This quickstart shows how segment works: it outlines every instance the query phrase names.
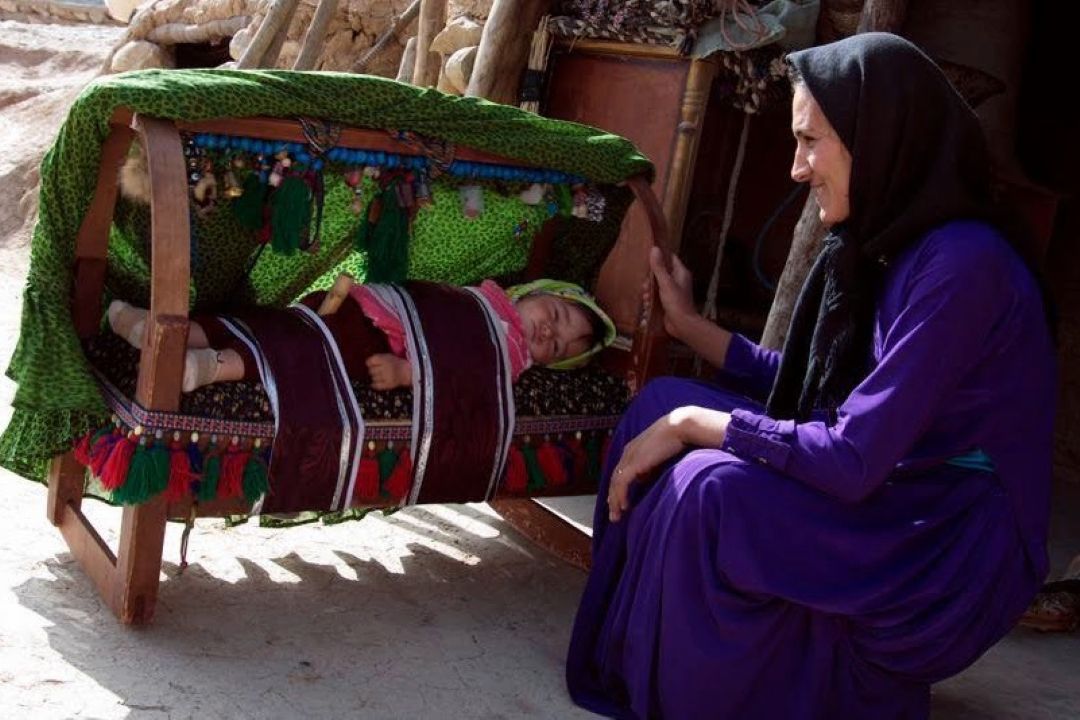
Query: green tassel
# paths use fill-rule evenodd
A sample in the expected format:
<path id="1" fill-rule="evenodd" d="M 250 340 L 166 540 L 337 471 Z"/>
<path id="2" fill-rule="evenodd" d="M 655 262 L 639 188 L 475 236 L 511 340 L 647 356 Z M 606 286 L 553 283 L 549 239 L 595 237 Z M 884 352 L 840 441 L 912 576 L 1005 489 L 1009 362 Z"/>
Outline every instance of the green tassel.
<path id="1" fill-rule="evenodd" d="M 243 491 L 246 502 L 254 503 L 269 490 L 268 479 L 268 470 L 266 462 L 261 453 L 256 449 L 252 453 L 244 468 L 243 481 Z"/>
<path id="2" fill-rule="evenodd" d="M 394 182 L 392 182 L 369 203 L 364 221 L 360 225 L 357 241 L 357 249 L 367 253 L 367 269 L 365 281 L 375 283 L 391 283 L 405 280 L 408 268 L 409 224 L 408 214 L 399 204 Z"/>
<path id="3" fill-rule="evenodd" d="M 203 471 L 197 497 L 200 502 L 210 501 L 216 498 L 221 465 L 220 453 L 216 449 L 215 444 L 211 442 L 204 456 Z"/>
<path id="4" fill-rule="evenodd" d="M 310 187 L 300 177 L 288 176 L 270 197 L 271 213 L 271 246 L 275 252 L 286 255 L 293 255 L 300 247 L 308 245 L 306 235 L 310 224 L 312 208 L 312 197 Z"/>
<path id="5" fill-rule="evenodd" d="M 146 446 L 145 439 L 141 439 L 135 448 L 124 483 L 114 491 L 112 498 L 114 502 L 128 505 L 132 505 L 144 502 L 154 495 L 153 488 L 161 483 L 154 478 L 156 469 L 153 449 Z M 165 478 L 167 483 L 168 469 L 166 465 Z"/>
<path id="6" fill-rule="evenodd" d="M 557 203 L 559 210 L 559 214 L 565 217 L 572 217 L 574 204 L 573 195 L 569 186 L 565 184 L 555 184 L 554 189 Z"/>
<path id="7" fill-rule="evenodd" d="M 232 201 L 232 211 L 239 224 L 248 229 L 257 230 L 264 225 L 264 209 L 267 192 L 267 185 L 261 182 L 257 172 L 250 172 L 244 181 L 242 188 L 243 194 Z"/>
<path id="8" fill-rule="evenodd" d="M 392 448 L 388 446 L 378 453 L 377 460 L 379 471 L 380 481 L 384 482 L 389 478 L 397 464 L 398 458 L 398 454 Z"/>
<path id="9" fill-rule="evenodd" d="M 542 490 L 546 484 L 546 480 L 536 454 L 536 450 L 531 444 L 525 443 L 521 448 L 525 463 L 528 477 L 528 483 L 527 488 L 530 492 Z"/>
<path id="10" fill-rule="evenodd" d="M 601 437 L 599 433 L 590 433 L 584 444 L 587 459 L 586 470 L 587 477 L 590 482 L 595 482 L 599 480 L 601 468 Z"/>
<path id="11" fill-rule="evenodd" d="M 167 489 L 170 472 L 170 452 L 163 438 L 157 438 L 148 452 L 151 461 L 152 469 L 149 486 L 149 497 L 155 497 Z"/>

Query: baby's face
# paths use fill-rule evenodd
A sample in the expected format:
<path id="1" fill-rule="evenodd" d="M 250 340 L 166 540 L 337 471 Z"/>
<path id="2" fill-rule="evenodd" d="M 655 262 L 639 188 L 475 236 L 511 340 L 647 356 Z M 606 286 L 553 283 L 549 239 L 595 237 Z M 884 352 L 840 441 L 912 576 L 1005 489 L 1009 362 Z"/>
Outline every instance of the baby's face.
<path id="1" fill-rule="evenodd" d="M 536 293 L 523 298 L 515 304 L 522 321 L 523 330 L 534 364 L 546 365 L 579 355 L 589 349 L 593 343 L 593 331 L 586 310 L 576 303 L 545 293 Z"/>

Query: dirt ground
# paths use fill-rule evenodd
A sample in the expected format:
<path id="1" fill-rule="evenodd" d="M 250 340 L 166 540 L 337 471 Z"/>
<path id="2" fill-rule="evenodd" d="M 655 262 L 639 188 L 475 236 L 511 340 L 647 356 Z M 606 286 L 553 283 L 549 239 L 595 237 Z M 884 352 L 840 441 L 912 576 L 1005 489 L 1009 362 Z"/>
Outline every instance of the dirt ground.
<path id="1" fill-rule="evenodd" d="M 178 573 L 179 527 L 170 527 L 166 539 L 166 562 L 155 624 L 140 630 L 119 627 L 46 519 L 44 488 L 0 472 L 0 715 L 38 718 L 411 718 L 587 718 L 570 703 L 563 686 L 563 656 L 584 574 L 535 549 L 485 506 L 428 506 L 333 527 L 309 526 L 283 531 L 246 526 L 226 531 L 217 521 L 201 521 L 192 536 L 188 570 Z M 6 365 L 16 339 L 22 283 L 26 272 L 37 165 L 75 92 L 92 77 L 121 30 L 110 27 L 31 24 L 0 20 L 0 363 Z M 1036 720 L 1080 717 L 1080 642 L 1077 635 L 1042 636 L 1018 629 L 970 670 L 935 689 L 934 719 Z M 1058 570 L 1080 546 L 1080 532 L 1063 509 L 1080 507 L 1077 485 L 1061 485 L 1054 560 Z M 112 509 L 92 502 L 85 510 L 115 538 L 119 518 Z M 0 428 L 8 422 L 13 384 L 0 379 Z M 577 512 L 587 514 L 591 499 L 582 499 Z"/>

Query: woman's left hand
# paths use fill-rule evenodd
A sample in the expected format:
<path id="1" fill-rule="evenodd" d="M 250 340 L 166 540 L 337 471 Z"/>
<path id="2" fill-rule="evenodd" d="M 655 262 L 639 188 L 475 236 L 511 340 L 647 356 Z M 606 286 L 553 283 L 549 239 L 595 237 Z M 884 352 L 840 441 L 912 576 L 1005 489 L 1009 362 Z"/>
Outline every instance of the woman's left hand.
<path id="1" fill-rule="evenodd" d="M 689 445 L 706 448 L 717 448 L 723 444 L 730 415 L 725 412 L 692 406 L 678 408 L 662 417 L 624 446 L 622 455 L 612 472 L 607 500 L 609 509 L 609 519 L 616 523 L 629 508 L 629 489 L 632 484 L 643 478 L 660 465 L 684 450 Z"/>

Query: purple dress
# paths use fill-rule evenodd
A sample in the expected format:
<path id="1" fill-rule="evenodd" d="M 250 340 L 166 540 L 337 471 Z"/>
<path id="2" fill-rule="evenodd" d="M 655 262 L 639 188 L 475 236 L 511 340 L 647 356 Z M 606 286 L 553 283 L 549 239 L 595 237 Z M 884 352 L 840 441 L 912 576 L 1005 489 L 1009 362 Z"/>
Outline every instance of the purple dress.
<path id="1" fill-rule="evenodd" d="M 774 421 L 763 414 L 761 402 L 771 386 L 780 357 L 736 335 L 718 384 L 666 377 L 650 383 L 632 404 L 615 434 L 594 518 L 594 563 L 576 619 L 567 664 L 568 688 L 578 705 L 616 717 L 693 719 L 924 718 L 929 715 L 929 686 L 971 664 L 1013 626 L 1046 575 L 1055 360 L 1036 283 L 1003 239 L 985 224 L 958 221 L 941 227 L 907 249 L 888 267 L 876 313 L 872 370 L 841 407 L 837 423 Z M 673 408 L 694 404 L 733 412 L 723 449 L 694 450 L 672 460 L 653 484 L 632 487 L 632 508 L 619 524 L 607 521 L 607 478 L 625 443 Z"/>

